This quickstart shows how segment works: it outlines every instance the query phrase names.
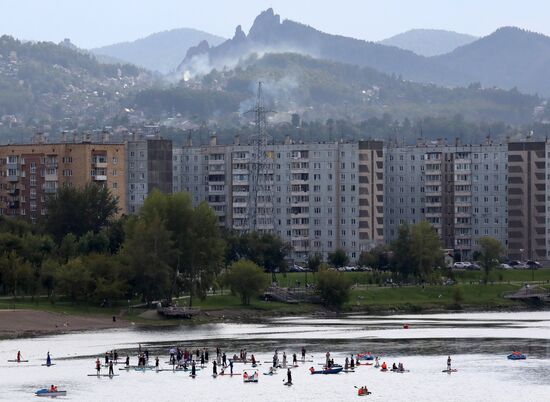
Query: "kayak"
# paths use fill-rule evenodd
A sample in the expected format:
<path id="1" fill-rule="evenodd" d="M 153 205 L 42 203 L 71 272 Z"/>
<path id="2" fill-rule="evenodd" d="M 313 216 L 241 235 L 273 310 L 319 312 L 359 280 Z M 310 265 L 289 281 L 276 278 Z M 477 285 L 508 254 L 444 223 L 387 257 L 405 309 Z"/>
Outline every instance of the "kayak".
<path id="1" fill-rule="evenodd" d="M 366 396 L 372 394 L 372 392 L 363 390 L 364 389 L 358 389 L 358 396 Z"/>
<path id="2" fill-rule="evenodd" d="M 45 397 L 51 397 L 62 396 L 66 396 L 67 392 L 68 391 L 63 390 L 55 391 L 51 391 L 47 389 L 39 389 L 41 390 L 37 390 L 35 393 L 36 396 Z"/>
<path id="3" fill-rule="evenodd" d="M 258 374 L 256 371 L 254 374 L 248 375 L 247 373 L 243 373 L 243 382 L 247 383 L 251 383 L 252 382 L 257 383 L 258 381 Z"/>
<path id="4" fill-rule="evenodd" d="M 451 373 L 459 371 L 456 369 L 448 369 L 446 370 L 442 370 L 442 372 L 447 373 Z"/>
<path id="5" fill-rule="evenodd" d="M 312 368 L 310 368 L 311 375 L 312 374 L 336 374 L 340 373 L 343 369 L 342 367 L 332 367 L 334 368 L 319 370 L 315 370 Z"/>
<path id="6" fill-rule="evenodd" d="M 521 353 L 513 353 L 509 355 L 506 357 L 510 360 L 525 360 L 527 356 Z"/>
<path id="7" fill-rule="evenodd" d="M 26 363 L 30 361 L 28 360 L 17 360 L 13 359 L 15 360 L 6 360 L 9 362 L 22 363 Z"/>

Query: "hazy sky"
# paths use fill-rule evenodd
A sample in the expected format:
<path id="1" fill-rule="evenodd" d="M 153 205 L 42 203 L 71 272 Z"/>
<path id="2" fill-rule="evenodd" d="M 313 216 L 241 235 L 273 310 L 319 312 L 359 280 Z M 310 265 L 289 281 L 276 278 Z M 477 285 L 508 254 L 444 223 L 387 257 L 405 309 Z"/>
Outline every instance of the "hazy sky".
<path id="1" fill-rule="evenodd" d="M 128 40 L 133 40 L 151 33 L 179 27 L 191 27 L 226 37 L 232 36 L 236 26 L 241 24 L 246 33 L 258 12 L 271 7 L 283 18 L 299 21 L 315 27 L 323 31 L 370 40 L 379 40 L 413 28 L 439 28 L 477 35 L 486 35 L 502 25 L 513 25 L 550 35 L 550 0 L 332 0 L 131 0 L 0 0 L 0 34 L 9 34 L 22 39 L 59 41 L 67 37 L 79 46 L 87 48 Z"/>

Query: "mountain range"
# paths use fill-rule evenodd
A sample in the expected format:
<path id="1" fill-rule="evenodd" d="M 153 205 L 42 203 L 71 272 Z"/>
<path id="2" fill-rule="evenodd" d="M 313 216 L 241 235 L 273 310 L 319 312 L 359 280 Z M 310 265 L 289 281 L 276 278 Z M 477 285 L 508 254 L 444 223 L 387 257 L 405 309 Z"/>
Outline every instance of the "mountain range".
<path id="1" fill-rule="evenodd" d="M 226 39 L 201 31 L 188 28 L 180 28 L 152 34 L 146 37 L 129 42 L 122 42 L 89 50 L 100 58 L 105 56 L 128 63 L 165 74 L 172 72 L 178 66 L 188 49 L 202 41 L 206 41 L 213 45 L 218 45 Z"/>
<path id="2" fill-rule="evenodd" d="M 239 25 L 232 38 L 216 46 L 203 42 L 198 46 L 190 48 L 178 69 L 179 77 L 189 77 L 207 73 L 213 69 L 233 68 L 239 61 L 253 54 L 294 52 L 317 58 L 372 68 L 381 72 L 401 76 L 407 80 L 449 86 L 465 86 L 478 81 L 483 86 L 495 86 L 505 89 L 517 88 L 523 91 L 550 96 L 550 37 L 512 27 L 504 27 L 487 36 L 457 48 L 449 53 L 437 56 L 427 57 L 393 46 L 324 33 L 304 24 L 288 20 L 281 21 L 281 17 L 269 9 L 257 16 L 247 35 Z"/>
<path id="3" fill-rule="evenodd" d="M 378 42 L 378 43 L 389 46 L 394 46 L 402 49 L 409 50 L 419 55 L 428 57 L 445 54 L 451 52 L 457 48 L 473 42 L 479 38 L 476 36 L 438 29 L 414 29 L 396 35 Z"/>

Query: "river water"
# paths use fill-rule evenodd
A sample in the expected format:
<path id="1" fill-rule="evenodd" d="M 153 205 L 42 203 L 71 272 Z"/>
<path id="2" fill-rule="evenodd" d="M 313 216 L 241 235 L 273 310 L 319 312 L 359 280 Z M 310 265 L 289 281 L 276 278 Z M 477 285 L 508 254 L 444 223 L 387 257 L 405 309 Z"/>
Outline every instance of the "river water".
<path id="1" fill-rule="evenodd" d="M 370 316 L 355 315 L 337 319 L 317 319 L 305 317 L 294 317 L 258 324 L 214 324 L 151 329 L 133 328 L 0 341 L 0 400 L 16 401 L 39 399 L 32 395 L 35 390 L 55 384 L 69 392 L 56 400 L 93 401 L 250 401 L 345 401 L 358 399 L 356 386 L 367 385 L 372 394 L 365 400 L 418 401 L 550 401 L 550 312 L 530 312 L 526 313 L 477 313 L 426 315 Z M 160 355 L 161 366 L 166 367 L 168 349 L 173 345 L 192 348 L 208 347 L 211 357 L 219 345 L 230 357 L 244 347 L 261 361 L 259 383 L 244 384 L 241 376 L 212 378 L 210 365 L 193 379 L 183 372 L 127 371 L 116 370 L 118 377 L 88 377 L 94 370 L 94 360 L 115 347 L 124 358 L 129 353 L 132 364 L 137 364 L 136 353 L 139 344 L 150 350 L 150 356 Z M 337 375 L 311 375 L 308 370 L 311 365 L 318 369 L 326 351 L 330 351 L 336 363 L 343 363 L 346 354 L 370 351 L 389 364 L 401 362 L 411 371 L 403 374 L 380 371 L 368 366 L 356 368 L 355 373 L 341 373 Z M 285 350 L 290 362 L 292 353 L 300 354 L 302 345 L 306 348 L 309 361 L 292 370 L 294 386 L 283 386 L 284 372 L 271 376 L 261 375 L 269 368 L 274 349 Z M 524 361 L 508 361 L 506 355 L 518 349 L 528 356 Z M 453 366 L 458 372 L 450 374 L 443 373 L 448 353 L 452 356 Z M 18 349 L 30 363 L 7 363 L 8 359 L 14 359 Z M 55 366 L 41 367 L 49 350 Z M 245 365 L 235 364 L 234 372 L 242 373 Z"/>

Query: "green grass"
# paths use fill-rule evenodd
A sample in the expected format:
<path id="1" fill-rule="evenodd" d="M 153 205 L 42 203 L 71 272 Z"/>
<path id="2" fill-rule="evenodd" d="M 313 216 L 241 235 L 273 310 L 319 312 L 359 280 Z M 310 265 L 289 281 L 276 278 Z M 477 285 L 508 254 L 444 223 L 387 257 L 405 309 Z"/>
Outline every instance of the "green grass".
<path id="1" fill-rule="evenodd" d="M 424 288 L 420 287 L 396 287 L 392 288 L 386 287 L 372 287 L 364 289 L 353 289 L 348 306 L 355 309 L 362 307 L 379 308 L 404 308 L 408 306 L 416 306 L 420 308 L 445 307 L 455 304 L 454 295 L 456 289 L 460 289 L 462 297 L 461 305 L 470 306 L 486 307 L 509 306 L 518 304 L 516 302 L 503 298 L 502 294 L 507 291 L 512 291 L 518 289 L 517 285 L 500 284 L 488 285 L 467 285 L 462 284 L 454 286 L 428 286 Z"/>
<path id="2" fill-rule="evenodd" d="M 209 296 L 203 300 L 195 299 L 193 305 L 203 310 L 237 310 L 241 309 L 248 310 L 273 311 L 288 312 L 301 312 L 305 313 L 310 312 L 314 309 L 314 306 L 307 304 L 289 304 L 270 301 L 269 303 L 259 299 L 253 299 L 249 306 L 242 305 L 239 297 L 228 294 L 216 295 Z"/>

